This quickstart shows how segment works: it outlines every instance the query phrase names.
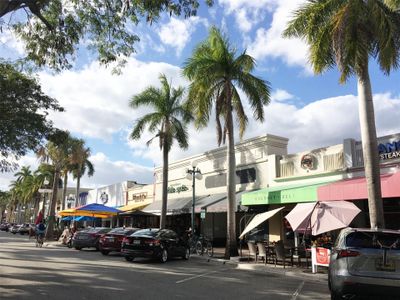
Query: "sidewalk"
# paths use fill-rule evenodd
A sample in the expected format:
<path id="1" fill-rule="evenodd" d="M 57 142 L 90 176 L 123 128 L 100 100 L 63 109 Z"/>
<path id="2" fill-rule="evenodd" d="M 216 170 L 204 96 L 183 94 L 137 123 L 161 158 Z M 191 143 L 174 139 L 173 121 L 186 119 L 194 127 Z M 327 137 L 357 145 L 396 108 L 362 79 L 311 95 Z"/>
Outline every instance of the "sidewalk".
<path id="1" fill-rule="evenodd" d="M 253 259 L 248 260 L 248 249 L 242 249 L 242 256 L 233 257 L 229 260 L 224 259 L 224 254 L 225 248 L 213 248 L 214 253 L 213 257 L 209 257 L 206 255 L 201 256 L 195 255 L 191 256 L 191 258 L 205 260 L 212 263 L 229 264 L 236 265 L 236 269 L 251 271 L 259 273 L 268 274 L 278 274 L 284 276 L 295 277 L 300 278 L 304 280 L 311 281 L 318 281 L 327 282 L 328 276 L 327 268 L 319 267 L 318 272 L 319 273 L 313 274 L 311 270 L 311 265 L 309 268 L 294 266 L 286 266 L 285 268 L 281 265 L 268 264 L 265 265 L 261 260 L 256 263 Z"/>

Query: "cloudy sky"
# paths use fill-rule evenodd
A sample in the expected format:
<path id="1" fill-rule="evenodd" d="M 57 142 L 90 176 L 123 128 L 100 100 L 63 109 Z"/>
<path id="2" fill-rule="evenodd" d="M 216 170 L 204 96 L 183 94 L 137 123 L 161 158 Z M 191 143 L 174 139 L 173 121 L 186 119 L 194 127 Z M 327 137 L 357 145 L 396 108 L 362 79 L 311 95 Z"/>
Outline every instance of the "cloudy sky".
<path id="1" fill-rule="evenodd" d="M 85 187 L 102 186 L 125 180 L 133 180 L 145 183 L 152 182 L 153 167 L 162 165 L 162 156 L 156 142 L 147 149 L 146 142 L 151 137 L 146 133 L 141 141 L 131 141 L 128 136 L 136 119 L 143 115 L 144 109 L 132 110 L 128 105 L 129 99 L 149 85 L 159 86 L 159 73 L 165 73 L 174 86 L 187 86 L 188 82 L 182 77 L 181 68 L 194 49 L 195 45 L 206 38 L 210 26 L 217 25 L 228 37 L 239 53 L 245 50 L 257 60 L 256 75 L 270 82 L 273 90 L 271 103 L 265 109 L 266 119 L 263 125 L 250 120 L 245 139 L 269 133 L 289 138 L 289 153 L 341 143 L 344 138 L 360 139 L 357 99 L 357 87 L 354 78 L 343 85 L 338 84 L 339 75 L 335 69 L 321 75 L 313 75 L 307 57 L 307 46 L 299 39 L 282 39 L 281 34 L 292 12 L 303 0 L 216 0 L 212 9 L 202 6 L 197 16 L 186 19 L 163 17 L 156 25 L 141 24 L 135 29 L 141 40 L 137 47 L 137 53 L 130 58 L 128 64 L 121 75 L 112 75 L 109 69 L 101 67 L 93 60 L 90 52 L 81 52 L 75 68 L 56 75 L 44 72 L 38 74 L 44 91 L 58 100 L 67 112 L 50 115 L 57 127 L 68 130 L 75 136 L 84 138 L 93 152 L 90 160 L 94 163 L 96 172 L 92 178 L 84 177 L 81 184 Z M 374 98 L 378 136 L 399 132 L 400 102 L 400 71 L 394 72 L 388 77 L 383 75 L 372 60 L 370 69 Z M 211 122 L 209 128 L 200 132 L 190 126 L 190 147 L 186 152 L 173 147 L 170 156 L 171 161 L 203 152 L 217 147 L 215 127 Z M 6 31 L 0 34 L 0 57 L 7 58 L 24 51 L 22 44 Z M 14 174 L 0 174 L 0 189 L 6 189 Z M 31 165 L 34 169 L 38 163 L 32 154 L 21 159 L 20 165 Z M 249 117 L 253 114 L 247 109 Z"/>

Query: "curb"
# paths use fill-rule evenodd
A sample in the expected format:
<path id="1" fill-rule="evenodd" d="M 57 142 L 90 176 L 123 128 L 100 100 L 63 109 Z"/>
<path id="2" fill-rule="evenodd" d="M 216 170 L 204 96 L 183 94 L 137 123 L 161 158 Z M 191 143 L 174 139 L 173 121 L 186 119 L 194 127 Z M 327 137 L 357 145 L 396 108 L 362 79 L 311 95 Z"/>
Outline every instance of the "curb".
<path id="1" fill-rule="evenodd" d="M 225 259 L 202 256 L 193 255 L 195 256 L 191 256 L 191 259 L 205 260 L 205 261 L 224 265 L 226 264 L 230 265 L 235 266 L 240 270 L 258 273 L 263 274 L 269 273 L 270 274 L 292 277 L 300 279 L 307 281 L 322 282 L 326 283 L 328 280 L 327 274 L 323 274 L 319 273 L 315 274 L 303 272 L 302 270 L 297 271 L 281 269 L 277 269 L 269 267 L 265 267 L 264 265 L 255 265 L 246 263 L 242 263 L 237 259 L 234 258 L 230 260 Z"/>

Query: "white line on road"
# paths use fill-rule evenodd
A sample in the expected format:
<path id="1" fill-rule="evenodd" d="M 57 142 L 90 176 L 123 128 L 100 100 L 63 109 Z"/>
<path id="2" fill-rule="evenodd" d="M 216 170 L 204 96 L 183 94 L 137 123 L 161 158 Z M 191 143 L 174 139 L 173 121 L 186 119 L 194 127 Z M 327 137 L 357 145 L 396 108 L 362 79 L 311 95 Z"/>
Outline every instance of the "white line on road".
<path id="1" fill-rule="evenodd" d="M 202 277 L 215 273 L 220 272 L 218 271 L 212 271 L 210 272 L 205 273 L 198 275 L 194 276 L 181 280 L 177 281 L 176 284 L 182 283 L 187 281 Z"/>
<path id="2" fill-rule="evenodd" d="M 305 281 L 302 281 L 298 287 L 297 289 L 292 296 L 291 300 L 296 300 L 300 293 L 304 285 Z"/>

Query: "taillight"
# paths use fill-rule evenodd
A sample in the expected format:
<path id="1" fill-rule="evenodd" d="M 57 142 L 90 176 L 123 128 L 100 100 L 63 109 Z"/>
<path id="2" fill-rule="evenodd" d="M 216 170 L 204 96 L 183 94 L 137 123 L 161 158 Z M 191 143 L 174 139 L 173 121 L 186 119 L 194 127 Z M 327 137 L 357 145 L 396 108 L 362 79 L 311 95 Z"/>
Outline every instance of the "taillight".
<path id="1" fill-rule="evenodd" d="M 144 243 L 149 245 L 150 246 L 159 246 L 160 244 L 160 240 L 145 240 Z"/>
<path id="2" fill-rule="evenodd" d="M 337 252 L 338 254 L 337 258 L 350 257 L 356 257 L 360 255 L 360 252 L 352 250 L 340 250 Z"/>
<path id="3" fill-rule="evenodd" d="M 126 237 L 125 236 L 122 240 L 122 243 L 127 244 L 129 244 L 129 239 Z"/>
<path id="4" fill-rule="evenodd" d="M 106 234 L 105 236 L 104 234 L 100 236 L 100 241 L 104 242 L 106 238 Z"/>

